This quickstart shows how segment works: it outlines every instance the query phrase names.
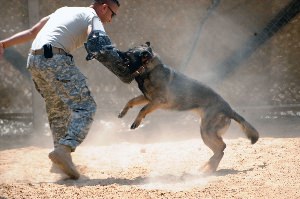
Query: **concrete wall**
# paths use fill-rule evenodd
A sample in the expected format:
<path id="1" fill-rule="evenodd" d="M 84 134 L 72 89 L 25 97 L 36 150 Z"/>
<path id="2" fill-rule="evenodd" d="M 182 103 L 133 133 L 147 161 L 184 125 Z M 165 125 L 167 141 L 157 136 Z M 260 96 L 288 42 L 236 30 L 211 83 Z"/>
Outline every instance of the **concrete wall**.
<path id="1" fill-rule="evenodd" d="M 212 86 L 234 106 L 300 104 L 300 71 L 299 67 L 300 51 L 300 15 L 296 16 L 289 24 L 285 26 L 228 74 L 224 77 L 224 68 L 220 64 L 234 53 L 243 47 L 247 41 L 263 29 L 274 16 L 291 1 L 287 0 L 224 0 L 213 10 L 209 9 L 214 1 L 208 0 L 151 0 L 147 1 L 137 0 L 121 0 L 122 5 L 119 14 L 112 24 L 105 26 L 106 30 L 118 48 L 122 50 L 150 41 L 155 51 L 159 53 L 165 63 L 197 80 L 202 81 Z M 0 105 L 1 112 L 30 112 L 32 105 L 32 84 L 26 77 L 26 57 L 30 44 L 23 44 L 11 48 L 7 55 L 19 58 L 11 60 L 6 59 L 0 61 L 0 90 L 1 94 Z M 99 109 L 115 112 L 120 109 L 128 99 L 140 93 L 135 83 L 128 85 L 122 83 L 100 64 L 95 61 L 85 62 L 85 50 L 81 48 L 74 52 L 76 62 L 87 77 L 92 90 L 97 101 Z M 15 0 L 7 1 L 1 0 L 0 25 L 0 38 L 4 38 L 29 27 L 28 1 L 22 0 Z M 38 0 L 39 8 L 38 13 L 40 17 L 46 16 L 61 6 L 88 6 L 91 1 L 73 0 Z"/>

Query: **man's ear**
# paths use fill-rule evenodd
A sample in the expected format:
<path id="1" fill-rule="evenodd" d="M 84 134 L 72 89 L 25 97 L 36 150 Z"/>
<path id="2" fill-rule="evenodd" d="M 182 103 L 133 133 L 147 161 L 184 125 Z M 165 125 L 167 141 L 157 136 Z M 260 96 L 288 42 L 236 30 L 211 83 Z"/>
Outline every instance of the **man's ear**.
<path id="1" fill-rule="evenodd" d="M 150 42 L 148 40 L 145 44 L 149 47 L 150 47 Z"/>

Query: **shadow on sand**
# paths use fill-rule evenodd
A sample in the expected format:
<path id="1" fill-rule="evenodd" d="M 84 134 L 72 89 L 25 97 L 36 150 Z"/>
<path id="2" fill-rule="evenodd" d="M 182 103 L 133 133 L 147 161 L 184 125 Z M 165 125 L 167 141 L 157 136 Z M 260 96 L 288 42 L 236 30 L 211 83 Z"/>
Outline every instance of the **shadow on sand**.
<path id="1" fill-rule="evenodd" d="M 88 186 L 98 186 L 96 185 L 106 186 L 115 184 L 122 185 L 144 185 L 150 183 L 172 184 L 183 183 L 189 181 L 195 181 L 201 179 L 207 179 L 212 177 L 216 177 L 229 175 L 233 175 L 241 173 L 245 173 L 254 169 L 253 168 L 249 169 L 240 171 L 232 169 L 222 169 L 211 175 L 200 174 L 194 174 L 184 173 L 180 176 L 177 176 L 169 174 L 161 176 L 147 177 L 142 177 L 140 176 L 132 179 L 116 178 L 113 177 L 104 179 L 90 179 L 86 176 L 81 176 L 79 180 L 63 179 L 57 181 L 56 183 L 60 185 L 73 186 L 81 187 Z"/>

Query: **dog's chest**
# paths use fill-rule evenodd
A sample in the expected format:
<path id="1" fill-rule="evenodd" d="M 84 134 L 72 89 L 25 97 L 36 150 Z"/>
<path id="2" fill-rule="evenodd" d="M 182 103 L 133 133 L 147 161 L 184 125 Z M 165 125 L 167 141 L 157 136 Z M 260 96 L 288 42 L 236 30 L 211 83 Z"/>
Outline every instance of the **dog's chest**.
<path id="1" fill-rule="evenodd" d="M 158 101 L 167 101 L 168 99 L 168 86 L 169 74 L 159 68 L 157 69 L 152 71 L 148 73 L 138 77 L 136 80 L 140 89 L 147 99 L 151 101 L 155 99 L 161 99 Z"/>
<path id="2" fill-rule="evenodd" d="M 137 80 L 138 86 L 141 91 L 145 96 L 147 99 L 151 101 L 154 97 L 158 91 L 158 90 L 151 81 L 149 77 L 147 74 L 148 77 L 144 78 L 137 78 Z"/>

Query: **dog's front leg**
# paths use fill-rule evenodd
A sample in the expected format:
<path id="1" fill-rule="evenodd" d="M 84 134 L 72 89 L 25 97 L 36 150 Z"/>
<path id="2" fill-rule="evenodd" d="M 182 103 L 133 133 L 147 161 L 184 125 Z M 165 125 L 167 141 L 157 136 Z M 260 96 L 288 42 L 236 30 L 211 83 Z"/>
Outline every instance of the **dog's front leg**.
<path id="1" fill-rule="evenodd" d="M 138 127 L 145 116 L 150 113 L 161 107 L 161 104 L 159 103 L 152 102 L 148 104 L 143 107 L 140 111 L 134 122 L 131 126 L 131 129 L 134 129 Z"/>
<path id="2" fill-rule="evenodd" d="M 128 110 L 134 106 L 135 106 L 148 103 L 150 101 L 146 99 L 144 95 L 140 95 L 140 96 L 134 98 L 128 101 L 124 108 L 122 110 L 119 114 L 118 117 L 121 118 L 128 112 Z"/>

